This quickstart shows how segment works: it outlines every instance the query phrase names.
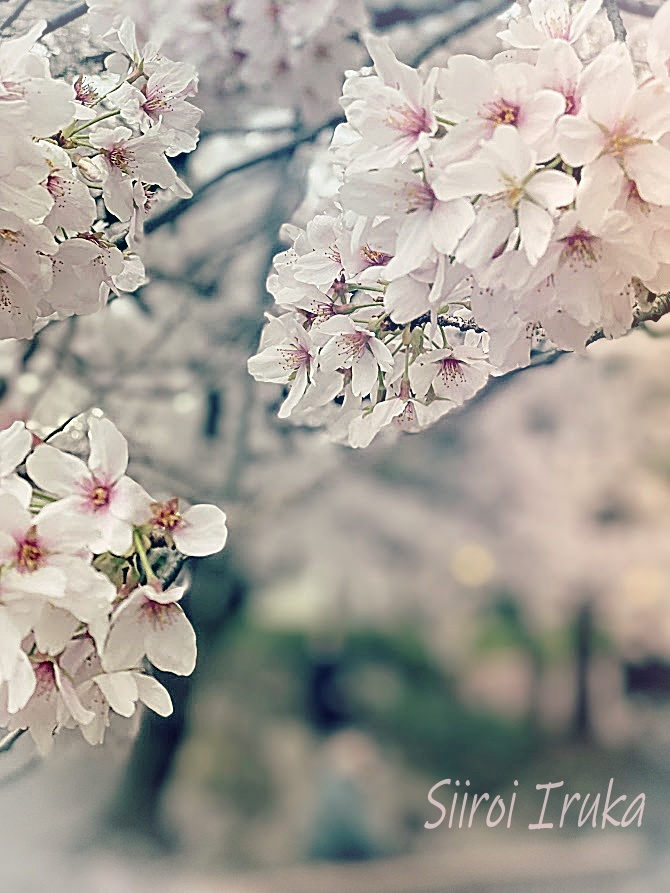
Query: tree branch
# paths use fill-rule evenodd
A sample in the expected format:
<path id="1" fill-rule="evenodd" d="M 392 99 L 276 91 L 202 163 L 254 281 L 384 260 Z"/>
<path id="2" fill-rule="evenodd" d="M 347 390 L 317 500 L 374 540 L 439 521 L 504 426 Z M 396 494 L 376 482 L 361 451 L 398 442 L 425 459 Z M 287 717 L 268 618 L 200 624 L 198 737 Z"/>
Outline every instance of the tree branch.
<path id="1" fill-rule="evenodd" d="M 651 18 L 657 13 L 660 7 L 658 3 L 650 2 L 646 2 L 646 0 L 619 0 L 619 9 L 631 14 Z"/>
<path id="2" fill-rule="evenodd" d="M 455 25 L 436 37 L 428 44 L 420 50 L 410 63 L 412 67 L 417 67 L 435 51 L 443 46 L 449 41 L 493 17 L 506 11 L 510 6 L 509 0 L 505 2 L 498 2 L 476 13 L 467 19 Z"/>
<path id="3" fill-rule="evenodd" d="M 61 28 L 64 27 L 87 13 L 88 7 L 86 3 L 81 3 L 72 9 L 63 13 L 47 23 L 43 36 L 52 33 Z"/>
<path id="4" fill-rule="evenodd" d="M 8 28 L 17 20 L 24 10 L 32 0 L 23 0 L 19 4 L 0 25 L 0 32 Z"/>
<path id="5" fill-rule="evenodd" d="M 192 207 L 216 186 L 223 182 L 229 177 L 246 171 L 259 165 L 290 157 L 301 146 L 315 141 L 321 133 L 333 128 L 345 120 L 340 116 L 336 116 L 312 130 L 298 137 L 290 142 L 261 155 L 257 156 L 225 170 L 210 179 L 194 190 L 191 198 L 181 200 L 147 221 L 144 231 L 148 234 L 177 219 L 187 210 Z"/>
<path id="6" fill-rule="evenodd" d="M 617 0 L 603 0 L 603 5 L 613 30 L 616 41 L 625 42 L 627 33 L 621 17 L 621 14 Z"/>
<path id="7" fill-rule="evenodd" d="M 12 748 L 14 744 L 28 729 L 17 729 L 4 736 L 0 741 L 0 753 L 8 752 Z"/>

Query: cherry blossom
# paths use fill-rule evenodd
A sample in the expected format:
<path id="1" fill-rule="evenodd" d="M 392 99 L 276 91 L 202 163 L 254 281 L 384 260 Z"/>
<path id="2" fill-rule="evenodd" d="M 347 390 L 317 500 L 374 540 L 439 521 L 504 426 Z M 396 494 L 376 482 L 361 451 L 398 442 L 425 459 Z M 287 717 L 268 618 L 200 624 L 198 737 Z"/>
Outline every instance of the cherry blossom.
<path id="1" fill-rule="evenodd" d="M 662 7 L 650 25 L 646 67 L 620 39 L 603 46 L 601 0 L 577 4 L 532 0 L 527 11 L 518 10 L 501 34 L 506 50 L 489 60 L 461 54 L 450 57 L 444 67 L 417 71 L 397 59 L 385 38 L 365 38 L 375 68 L 348 73 L 341 98 L 347 121 L 334 132 L 329 154 L 341 186 L 303 227 L 283 227 L 291 246 L 277 256 L 268 284 L 280 314 L 270 319 L 249 370 L 257 379 L 289 386 L 280 414 L 302 424 L 325 426 L 334 441 L 364 448 L 383 430 L 420 431 L 478 392 L 489 378 L 529 364 L 537 351 L 581 350 L 594 338 L 624 336 L 670 286 L 670 80 L 667 51 L 668 7 Z M 602 49 L 590 58 L 593 39 Z"/>
<path id="2" fill-rule="evenodd" d="M 187 587 L 163 582 L 154 569 L 154 549 L 174 551 L 176 559 L 213 554 L 225 546 L 227 516 L 215 505 L 199 504 L 180 512 L 178 498 L 155 501 L 127 475 L 128 451 L 126 440 L 108 419 L 92 416 L 89 421 L 90 454 L 87 462 L 44 442 L 32 449 L 33 437 L 21 421 L 0 432 L 0 467 L 3 490 L 0 494 L 0 724 L 11 730 L 28 729 L 41 754 L 51 750 L 54 733 L 64 728 L 78 728 L 90 744 L 102 743 L 111 711 L 129 718 L 140 703 L 165 716 L 173 709 L 166 689 L 147 673 L 147 661 L 160 669 L 183 675 L 192 673 L 197 652 L 194 631 L 179 603 Z"/>
<path id="3" fill-rule="evenodd" d="M 91 521 L 88 536 L 89 548 L 95 552 L 111 551 L 120 555 L 130 549 L 132 543 L 133 525 L 142 523 L 149 513 L 150 497 L 140 486 L 125 474 L 128 462 L 128 449 L 126 440 L 109 420 L 93 418 L 89 427 L 90 456 L 87 464 L 77 457 L 66 454 L 48 445 L 40 445 L 28 459 L 27 468 L 29 476 L 47 492 L 59 498 L 58 510 L 84 516 Z"/>
<path id="4" fill-rule="evenodd" d="M 196 642 L 194 630 L 178 602 L 186 591 L 184 586 L 173 586 L 166 590 L 149 584 L 138 588 L 114 612 L 110 631 L 102 657 L 103 666 L 109 671 L 137 667 L 145 655 L 156 668 L 188 676 L 194 669 L 196 658 Z"/>
<path id="5" fill-rule="evenodd" d="M 224 546 L 227 538 L 226 515 L 216 506 L 204 504 L 192 506 L 184 511 L 179 511 L 179 500 L 174 498 L 163 503 L 152 503 L 150 507 L 152 529 L 158 534 L 170 539 L 179 551 L 185 555 L 201 557 L 219 552 Z"/>

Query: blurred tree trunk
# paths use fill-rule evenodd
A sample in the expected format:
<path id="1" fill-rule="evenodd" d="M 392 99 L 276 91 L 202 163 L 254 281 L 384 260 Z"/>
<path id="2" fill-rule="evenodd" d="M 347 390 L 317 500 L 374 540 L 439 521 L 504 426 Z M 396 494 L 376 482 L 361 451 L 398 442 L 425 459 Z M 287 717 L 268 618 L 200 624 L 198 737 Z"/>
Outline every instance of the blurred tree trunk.
<path id="1" fill-rule="evenodd" d="M 165 849 L 171 849 L 175 843 L 161 818 L 162 796 L 171 776 L 179 750 L 189 731 L 188 714 L 191 700 L 200 675 L 206 675 L 212 657 L 221 644 L 221 639 L 241 612 L 246 600 L 247 585 L 231 558 L 229 545 L 223 555 L 194 562 L 191 570 L 192 584 L 188 599 L 187 612 L 194 626 L 198 641 L 198 662 L 196 671 L 189 678 L 156 671 L 155 675 L 170 692 L 174 709 L 171 717 L 162 717 L 147 709 L 144 713 L 139 733 L 123 775 L 112 802 L 107 809 L 103 821 L 106 830 L 130 835 Z"/>
<path id="2" fill-rule="evenodd" d="M 586 741 L 591 735 L 589 683 L 590 669 L 593 650 L 593 614 L 591 604 L 586 601 L 578 611 L 575 623 L 575 645 L 576 679 L 575 706 L 573 722 L 573 735 L 577 741 Z"/>

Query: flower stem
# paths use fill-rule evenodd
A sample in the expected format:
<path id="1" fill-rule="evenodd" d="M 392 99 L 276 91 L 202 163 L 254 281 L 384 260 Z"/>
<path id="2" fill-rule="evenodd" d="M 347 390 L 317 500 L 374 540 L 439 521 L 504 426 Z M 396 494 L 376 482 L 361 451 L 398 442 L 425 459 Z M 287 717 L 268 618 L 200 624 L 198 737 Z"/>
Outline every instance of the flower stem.
<path id="1" fill-rule="evenodd" d="M 108 118 L 116 116 L 120 113 L 120 109 L 114 109 L 86 122 L 80 126 L 73 129 L 71 129 L 71 125 L 63 131 L 63 136 L 67 139 L 71 139 L 71 137 L 84 130 Z"/>
<path id="2" fill-rule="evenodd" d="M 149 562 L 142 538 L 142 531 L 138 528 L 134 528 L 133 535 L 133 542 L 148 584 L 158 579 Z"/>

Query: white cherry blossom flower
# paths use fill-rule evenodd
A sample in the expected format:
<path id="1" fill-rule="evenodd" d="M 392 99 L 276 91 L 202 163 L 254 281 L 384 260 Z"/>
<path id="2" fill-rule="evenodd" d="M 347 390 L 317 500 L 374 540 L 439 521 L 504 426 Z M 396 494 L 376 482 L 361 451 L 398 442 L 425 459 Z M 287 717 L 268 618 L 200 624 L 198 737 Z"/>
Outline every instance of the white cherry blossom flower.
<path id="1" fill-rule="evenodd" d="M 577 187 L 574 178 L 560 171 L 538 169 L 533 151 L 524 143 L 516 128 L 505 125 L 498 128 L 490 141 L 484 144 L 474 159 L 453 164 L 435 183 L 436 194 L 445 200 L 466 196 L 488 196 L 490 200 L 481 203 L 475 224 L 471 226 L 456 252 L 457 259 L 471 267 L 479 267 L 491 258 L 500 245 L 506 241 L 514 227 L 518 225 L 520 243 L 532 265 L 537 263 L 547 249 L 552 233 L 557 209 L 571 204 Z"/>
<path id="2" fill-rule="evenodd" d="M 437 106 L 437 114 L 456 123 L 443 141 L 444 151 L 448 157 L 460 153 L 463 158 L 475 152 L 482 140 L 489 140 L 500 126 L 516 127 L 525 144 L 538 152 L 538 161 L 547 161 L 557 150 L 549 138 L 559 117 L 565 110 L 565 99 L 559 92 L 539 86 L 537 71 L 530 63 L 516 61 L 494 64 L 470 55 L 451 56 L 446 69 L 442 69 L 438 78 L 438 89 L 443 99 Z"/>
<path id="3" fill-rule="evenodd" d="M 436 397 L 450 400 L 459 405 L 469 399 L 485 386 L 489 378 L 491 367 L 483 350 L 471 338 L 463 344 L 429 351 L 421 355 L 409 370 L 410 383 L 413 391 L 419 398 L 425 398 L 431 386 Z"/>
<path id="4" fill-rule="evenodd" d="M 379 373 L 389 372 L 393 367 L 393 357 L 387 346 L 363 326 L 356 325 L 348 316 L 337 315 L 319 325 L 319 335 L 329 336 L 328 341 L 320 348 L 319 361 L 320 368 L 328 372 L 333 372 L 339 369 L 351 369 L 353 395 L 363 397 L 369 395 L 377 385 Z"/>
<path id="5" fill-rule="evenodd" d="M 547 41 L 558 40 L 571 44 L 578 40 L 585 32 L 593 18 L 598 14 L 603 0 L 586 0 L 580 5 L 571 6 L 568 0 L 532 0 L 529 4 L 530 16 L 526 15 L 510 21 L 507 29 L 498 34 L 499 38 L 513 47 L 524 49 L 538 48 L 545 45 Z"/>
<path id="6" fill-rule="evenodd" d="M 226 514 L 214 505 L 204 504 L 194 505 L 182 512 L 179 508 L 179 499 L 173 498 L 164 503 L 151 503 L 151 526 L 154 531 L 169 538 L 183 555 L 203 557 L 223 550 L 227 538 Z"/>
<path id="7" fill-rule="evenodd" d="M 351 78 L 345 83 L 342 103 L 349 123 L 361 137 L 355 156 L 348 169 L 352 171 L 394 166 L 406 158 L 414 151 L 427 146 L 429 137 L 438 128 L 432 107 L 437 71 L 433 70 L 425 80 L 418 72 L 397 60 L 385 39 L 367 36 L 366 45 L 375 65 L 376 76 Z"/>
<path id="8" fill-rule="evenodd" d="M 248 360 L 248 370 L 256 380 L 290 384 L 289 393 L 282 405 L 278 414 L 282 418 L 288 417 L 305 392 L 311 377 L 316 367 L 317 349 L 308 333 L 296 322 L 286 317 L 273 320 L 272 327 L 267 329 L 264 349 Z"/>
<path id="9" fill-rule="evenodd" d="M 150 497 L 139 485 L 125 474 L 128 462 L 127 441 L 109 419 L 91 419 L 89 425 L 90 455 L 87 463 L 48 445 L 39 445 L 27 462 L 28 475 L 44 490 L 60 498 L 54 510 L 82 515 L 93 521 L 87 540 L 88 547 L 95 553 L 110 551 L 116 554 L 124 554 L 132 545 L 133 525 L 142 523 L 149 514 Z"/>
<path id="10" fill-rule="evenodd" d="M 164 591 L 150 584 L 137 588 L 114 612 L 110 631 L 102 657 L 103 667 L 108 672 L 138 668 L 142 659 L 145 655 L 156 668 L 180 675 L 189 675 L 194 669 L 196 658 L 196 641 L 193 629 L 178 601 L 183 597 L 185 586 L 173 586 Z"/>
<path id="11" fill-rule="evenodd" d="M 670 94 L 664 90 L 659 82 L 648 82 L 638 87 L 630 54 L 625 44 L 617 43 L 606 48 L 584 71 L 585 85 L 582 110 L 575 116 L 565 116 L 557 127 L 559 151 L 563 159 L 572 166 L 584 166 L 606 156 L 614 157 L 621 169 L 621 180 L 626 177 L 634 182 L 643 200 L 663 205 L 670 205 L 670 150 L 658 142 L 670 129 Z"/>

